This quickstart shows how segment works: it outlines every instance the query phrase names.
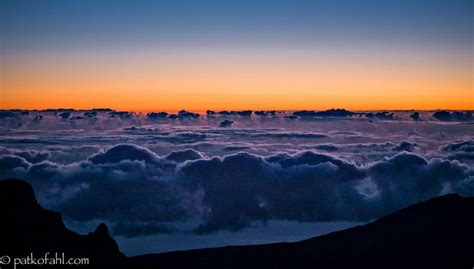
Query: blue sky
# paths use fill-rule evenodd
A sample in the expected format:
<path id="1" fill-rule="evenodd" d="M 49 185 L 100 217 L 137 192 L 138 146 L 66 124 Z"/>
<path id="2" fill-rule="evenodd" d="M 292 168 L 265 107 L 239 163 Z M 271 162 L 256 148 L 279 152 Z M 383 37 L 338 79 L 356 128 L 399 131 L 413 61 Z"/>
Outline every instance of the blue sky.
<path id="1" fill-rule="evenodd" d="M 216 45 L 282 44 L 286 45 L 299 44 L 359 45 L 370 44 L 398 43 L 410 45 L 444 46 L 451 48 L 472 48 L 472 22 L 473 6 L 472 1 L 428 1 L 424 0 L 378 1 L 272 1 L 268 0 L 246 1 L 108 1 L 77 1 L 73 0 L 59 1 L 18 1 L 2 0 L 1 25 L 2 47 L 14 50 L 61 49 L 75 47 L 129 47 L 154 46 L 167 44 L 176 45 Z"/>
<path id="2" fill-rule="evenodd" d="M 4 82 L 0 105 L 4 108 L 45 108 L 66 106 L 77 108 L 107 107 L 137 111 L 167 110 L 177 111 L 183 108 L 200 112 L 210 109 L 324 109 L 343 106 L 349 109 L 473 109 L 474 99 L 472 89 L 473 1 L 449 0 L 313 1 L 182 1 L 66 0 L 24 1 L 0 0 L 0 31 Z"/>

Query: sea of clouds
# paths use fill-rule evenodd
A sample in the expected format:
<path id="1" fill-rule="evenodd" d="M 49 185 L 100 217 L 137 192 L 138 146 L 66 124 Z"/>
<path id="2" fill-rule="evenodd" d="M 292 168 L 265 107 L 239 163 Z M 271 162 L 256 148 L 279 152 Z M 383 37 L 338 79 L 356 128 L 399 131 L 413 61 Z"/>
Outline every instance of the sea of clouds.
<path id="1" fill-rule="evenodd" d="M 273 111 L 209 111 L 204 115 L 183 111 L 176 114 L 160 113 L 143 114 L 102 109 L 82 111 L 64 109 L 43 111 L 0 110 L 0 179 L 12 177 L 28 180 L 33 185 L 41 205 L 59 211 L 73 228 L 96 221 L 106 221 L 115 235 L 130 238 L 160 234 L 211 234 L 224 231 L 239 232 L 277 221 L 291 221 L 299 223 L 345 222 L 364 223 L 411 204 L 444 194 L 454 192 L 466 196 L 474 196 L 474 119 L 469 111 L 440 111 L 352 112 L 344 110 L 285 112 Z"/>

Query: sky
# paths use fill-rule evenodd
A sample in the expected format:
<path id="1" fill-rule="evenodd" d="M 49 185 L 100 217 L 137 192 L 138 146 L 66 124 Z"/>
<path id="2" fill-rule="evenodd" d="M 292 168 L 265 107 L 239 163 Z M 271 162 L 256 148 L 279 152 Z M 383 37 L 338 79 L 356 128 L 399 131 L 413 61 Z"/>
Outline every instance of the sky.
<path id="1" fill-rule="evenodd" d="M 207 110 L 262 109 L 290 110 L 341 107 L 354 110 L 397 109 L 474 109 L 473 70 L 473 1 L 448 0 L 316 1 L 275 1 L 267 0 L 245 1 L 146 1 L 76 0 L 50 1 L 0 0 L 0 108 L 40 109 L 65 107 L 84 109 L 103 107 L 141 112 L 162 110 L 171 112 L 184 109 L 200 112 Z"/>

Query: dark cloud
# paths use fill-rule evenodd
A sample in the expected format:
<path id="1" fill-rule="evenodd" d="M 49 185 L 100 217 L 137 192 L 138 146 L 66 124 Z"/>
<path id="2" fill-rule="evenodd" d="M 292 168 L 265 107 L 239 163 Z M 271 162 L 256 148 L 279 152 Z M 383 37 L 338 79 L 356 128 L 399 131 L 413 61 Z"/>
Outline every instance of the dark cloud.
<path id="1" fill-rule="evenodd" d="M 278 111 L 255 111 L 255 115 L 263 117 L 275 117 L 277 112 Z"/>
<path id="2" fill-rule="evenodd" d="M 136 145 L 128 144 L 120 144 L 122 145 L 117 145 L 102 151 L 90 157 L 89 160 L 94 164 L 117 163 L 123 160 L 139 160 L 147 162 L 147 163 L 158 162 L 160 158 L 153 152 L 145 148 L 140 147 Z"/>
<path id="3" fill-rule="evenodd" d="M 369 113 L 365 113 L 365 116 L 370 119 L 385 120 L 397 120 L 397 118 L 393 112 L 389 112 L 384 111 L 384 112 Z"/>
<path id="4" fill-rule="evenodd" d="M 219 115 L 228 116 L 235 115 L 238 113 L 235 111 L 219 111 L 218 113 Z"/>
<path id="5" fill-rule="evenodd" d="M 452 159 L 450 160 L 469 161 L 473 161 L 474 159 L 474 141 L 472 140 L 468 140 L 466 141 L 452 142 L 442 148 L 442 149 L 445 153 L 445 158 Z"/>
<path id="6" fill-rule="evenodd" d="M 474 120 L 473 116 L 471 111 L 452 111 L 454 112 L 446 111 L 437 111 L 431 116 L 436 119 L 440 121 L 470 121 Z"/>
<path id="7" fill-rule="evenodd" d="M 5 179 L 9 176 L 7 175 L 14 175 L 17 170 L 21 169 L 25 169 L 32 165 L 23 158 L 15 155 L 1 155 L 0 158 L 0 171 Z"/>
<path id="8" fill-rule="evenodd" d="M 203 158 L 203 155 L 199 152 L 193 149 L 184 149 L 186 150 L 176 151 L 172 152 L 165 157 L 168 160 L 176 162 L 184 162 L 190 160 L 195 160 Z"/>
<path id="9" fill-rule="evenodd" d="M 331 110 L 321 111 L 309 111 L 305 110 L 301 111 L 297 111 L 293 113 L 294 116 L 298 116 L 304 118 L 314 117 L 318 117 L 322 118 L 329 117 L 343 118 L 352 116 L 356 114 L 356 113 L 342 109 L 329 109 Z"/>
<path id="10" fill-rule="evenodd" d="M 72 112 L 76 111 L 75 109 L 71 108 L 59 108 L 55 109 L 45 109 L 41 111 L 48 112 L 52 112 L 56 114 L 58 113 L 65 112 Z"/>
<path id="11" fill-rule="evenodd" d="M 324 144 L 317 144 L 313 146 L 316 150 L 317 149 L 328 151 L 335 151 L 339 149 L 340 147 L 336 145 L 332 144 L 326 143 Z"/>
<path id="12" fill-rule="evenodd" d="M 70 118 L 71 114 L 72 113 L 68 111 L 66 112 L 58 113 L 58 116 L 62 119 L 66 119 Z"/>
<path id="13" fill-rule="evenodd" d="M 61 200 L 55 207 L 66 216 L 75 220 L 80 220 L 84 221 L 96 219 L 104 219 L 117 222 L 126 221 L 139 221 L 143 222 L 154 221 L 170 221 L 184 219 L 188 217 L 193 211 L 191 207 L 196 203 L 192 202 L 193 196 L 188 194 L 177 186 L 163 181 L 153 180 L 150 171 L 142 171 L 148 167 L 133 163 L 121 163 L 117 165 L 105 167 L 94 167 L 97 171 L 81 171 L 86 175 L 96 178 L 93 182 L 89 179 L 87 186 L 79 189 L 69 197 Z M 101 173 L 103 177 L 98 177 L 97 173 Z M 126 177 L 119 175 L 122 173 L 127 174 Z"/>
<path id="14" fill-rule="evenodd" d="M 447 145 L 443 147 L 443 151 L 444 150 L 448 152 L 455 152 L 459 151 L 470 152 L 474 152 L 474 141 L 472 140 L 467 140 L 469 141 L 452 142 Z"/>
<path id="15" fill-rule="evenodd" d="M 127 237 L 133 237 L 146 235 L 157 234 L 167 234 L 175 232 L 175 229 L 172 227 L 163 223 L 150 221 L 151 222 L 119 222 L 113 225 L 112 232 L 113 235 L 121 235 Z"/>
<path id="16" fill-rule="evenodd" d="M 49 152 L 42 151 L 26 150 L 28 151 L 24 151 L 16 152 L 15 154 L 22 157 L 26 160 L 31 163 L 37 163 L 48 159 L 51 155 Z"/>
<path id="17" fill-rule="evenodd" d="M 458 193 L 463 196 L 473 196 L 474 194 L 474 176 L 471 175 L 471 176 L 465 179 L 464 179 L 458 184 L 454 187 L 454 191 Z"/>
<path id="18" fill-rule="evenodd" d="M 259 156 L 243 153 L 205 160 L 200 160 L 187 164 L 182 170 L 191 188 L 203 188 L 204 202 L 209 208 L 205 217 L 206 222 L 198 228 L 198 232 L 210 232 L 220 229 L 236 230 L 247 226 L 256 220 L 265 221 L 272 218 L 305 221 L 349 219 L 356 220 L 365 220 L 377 217 L 399 208 L 424 199 L 436 196 L 445 191 L 451 191 L 445 187 L 447 183 L 457 185 L 468 177 L 470 172 L 467 166 L 455 162 L 439 159 L 427 160 L 414 154 L 403 153 L 390 158 L 386 158 L 367 167 L 361 167 L 344 161 L 329 155 L 325 155 L 312 152 L 303 152 L 294 155 L 280 154 L 263 158 Z"/>
<path id="19" fill-rule="evenodd" d="M 422 122 L 412 122 L 409 111 L 392 112 L 394 120 L 374 120 L 370 123 L 359 113 L 350 117 L 329 117 L 305 121 L 284 119 L 292 112 L 255 112 L 251 117 L 239 116 L 238 111 L 229 111 L 223 114 L 211 113 L 206 117 L 186 117 L 172 121 L 169 114 L 166 119 L 153 119 L 144 114 L 109 114 L 115 111 L 95 111 L 90 118 L 85 115 L 86 111 L 73 111 L 71 117 L 79 115 L 88 119 L 72 121 L 60 119 L 57 114 L 68 111 L 31 111 L 29 115 L 13 118 L 0 119 L 0 143 L 8 151 L 0 151 L 0 178 L 19 177 L 32 182 L 42 204 L 49 208 L 61 211 L 66 217 L 80 222 L 102 220 L 117 225 L 117 233 L 127 236 L 167 231 L 164 226 L 181 221 L 200 220 L 201 226 L 194 226 L 198 232 L 213 232 L 221 229 L 236 230 L 269 220 L 319 221 L 345 220 L 352 221 L 370 220 L 396 209 L 432 196 L 452 192 L 468 195 L 474 195 L 472 124 L 441 124 L 431 116 L 433 112 L 419 111 Z M 219 123 L 225 119 L 238 121 L 238 128 L 218 128 Z M 40 125 L 31 123 L 41 115 Z M 248 151 L 244 153 L 229 154 L 237 151 Z M 320 152 L 306 151 L 312 148 Z"/>
<path id="20" fill-rule="evenodd" d="M 378 202 L 375 205 L 380 215 L 384 212 L 389 212 L 400 208 L 410 204 L 436 196 L 443 192 L 450 192 L 454 191 L 453 185 L 456 186 L 465 179 L 469 177 L 472 172 L 469 167 L 458 162 L 440 159 L 435 159 L 427 160 L 417 155 L 405 152 L 397 155 L 391 158 L 386 158 L 371 165 L 367 171 L 370 177 L 370 181 L 375 184 L 375 189 L 376 197 L 373 201 Z M 474 196 L 474 193 L 469 194 Z"/>
<path id="21" fill-rule="evenodd" d="M 393 151 L 402 151 L 411 152 L 415 149 L 416 145 L 416 143 L 411 143 L 407 141 L 401 141 L 399 145 L 395 146 L 393 149 Z"/>
<path id="22" fill-rule="evenodd" d="M 48 159 L 51 155 L 51 153 L 47 151 L 26 150 L 12 150 L 5 148 L 1 148 L 0 146 L 0 154 L 5 155 L 14 155 L 19 156 L 23 158 L 28 162 L 33 163 L 37 163 Z"/>
<path id="23" fill-rule="evenodd" d="M 391 142 L 386 142 L 384 143 L 364 143 L 346 144 L 341 147 L 341 149 L 345 149 L 347 151 L 357 153 L 370 151 L 371 152 L 379 151 L 381 152 L 385 152 L 398 146 L 396 145 Z"/>
<path id="24" fill-rule="evenodd" d="M 411 118 L 415 121 L 417 121 L 421 120 L 420 114 L 419 112 L 415 112 L 411 114 L 410 117 Z"/>
<path id="25" fill-rule="evenodd" d="M 87 111 L 83 113 L 84 117 L 89 118 L 96 118 L 97 116 L 97 112 L 99 111 Z"/>
<path id="26" fill-rule="evenodd" d="M 177 115 L 179 119 L 197 119 L 201 116 L 199 114 L 190 112 L 185 110 L 180 110 Z"/>
<path id="27" fill-rule="evenodd" d="M 34 124 L 36 124 L 40 122 L 43 118 L 43 115 L 35 115 L 35 116 L 31 122 Z"/>
<path id="28" fill-rule="evenodd" d="M 135 114 L 136 113 L 125 111 L 112 111 L 110 112 L 109 113 L 110 117 L 112 118 L 129 119 L 133 118 Z"/>
<path id="29" fill-rule="evenodd" d="M 165 112 L 160 112 L 156 113 L 154 112 L 150 112 L 152 113 L 148 113 L 147 116 L 150 119 L 155 120 L 159 119 L 163 119 L 167 118 L 169 114 Z"/>
<path id="30" fill-rule="evenodd" d="M 30 180 L 38 191 L 40 198 L 53 209 L 61 211 L 66 217 L 80 221 L 103 219 L 118 223 L 117 233 L 130 236 L 161 231 L 160 223 L 197 218 L 203 221 L 196 231 L 202 233 L 213 232 L 221 229 L 238 230 L 248 226 L 257 221 L 265 222 L 272 219 L 307 221 L 354 220 L 369 220 L 410 204 L 448 192 L 458 192 L 468 195 L 474 195 L 472 168 L 458 162 L 444 159 L 427 159 L 415 154 L 404 152 L 392 157 L 361 166 L 330 155 L 307 151 L 291 154 L 283 153 L 266 156 L 242 153 L 207 159 L 193 150 L 177 151 L 163 158 L 145 148 L 132 145 L 117 145 L 90 156 L 88 160 L 66 165 L 45 161 L 34 164 L 17 155 L 4 155 L 0 157 L 0 178 L 15 176 Z M 171 159 L 176 161 L 189 160 L 180 166 L 162 166 Z M 463 145 L 451 145 L 452 149 Z"/>
<path id="31" fill-rule="evenodd" d="M 176 114 L 171 114 L 167 117 L 171 120 L 175 120 L 178 119 L 178 115 Z"/>
<path id="32" fill-rule="evenodd" d="M 244 110 L 242 111 L 237 111 L 237 115 L 241 116 L 242 117 L 250 117 L 253 113 L 253 111 L 249 110 Z"/>
<path id="33" fill-rule="evenodd" d="M 70 116 L 70 120 L 82 120 L 86 118 L 82 116 L 72 116 L 71 118 Z"/>
<path id="34" fill-rule="evenodd" d="M 20 115 L 17 111 L 1 110 L 0 111 L 0 119 L 12 118 L 16 118 L 20 116 Z"/>
<path id="35" fill-rule="evenodd" d="M 220 127 L 224 127 L 222 128 L 233 126 L 231 125 L 235 122 L 231 120 L 225 120 L 221 122 L 219 126 Z"/>
<path id="36" fill-rule="evenodd" d="M 205 113 L 209 116 L 212 116 L 217 114 L 221 116 L 237 116 L 241 117 L 250 118 L 251 116 L 254 112 L 251 110 L 232 111 L 220 111 L 216 113 L 216 112 L 209 110 Z"/>
<path id="37" fill-rule="evenodd" d="M 288 115 L 290 116 L 286 116 L 283 118 L 290 120 L 294 120 L 298 118 L 298 116 L 292 115 Z"/>
<path id="38" fill-rule="evenodd" d="M 115 110 L 108 108 L 94 108 L 92 109 L 91 110 L 91 111 L 96 112 L 111 112 Z"/>

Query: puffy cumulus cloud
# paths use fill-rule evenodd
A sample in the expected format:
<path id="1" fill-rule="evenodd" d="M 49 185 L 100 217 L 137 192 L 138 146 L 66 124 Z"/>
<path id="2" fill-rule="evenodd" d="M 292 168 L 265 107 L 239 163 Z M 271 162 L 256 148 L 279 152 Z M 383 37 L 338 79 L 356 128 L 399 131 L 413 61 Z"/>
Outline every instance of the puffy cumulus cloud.
<path id="1" fill-rule="evenodd" d="M 471 176 L 463 180 L 457 185 L 455 187 L 455 191 L 460 194 L 464 196 L 473 196 L 474 194 L 474 176 Z"/>
<path id="2" fill-rule="evenodd" d="M 18 156 L 9 155 L 1 156 L 0 161 L 0 178 L 16 177 L 25 179 L 31 182 L 37 191 L 39 199 L 45 206 L 62 212 L 64 216 L 79 221 L 88 221 L 96 219 L 104 219 L 119 224 L 123 221 L 136 221 L 140 222 L 181 220 L 200 214 L 195 212 L 201 209 L 199 193 L 191 193 L 167 178 L 173 173 L 175 165 L 164 166 L 159 162 L 155 161 L 149 162 L 135 151 L 140 150 L 150 153 L 136 146 L 126 148 L 130 150 L 134 159 L 104 157 L 117 147 L 121 150 L 117 154 L 122 154 L 126 150 L 120 145 L 91 156 L 88 160 L 65 165 L 55 163 L 48 161 L 32 164 Z M 101 156 L 100 162 L 93 157 Z"/>
<path id="3" fill-rule="evenodd" d="M 412 143 L 407 141 L 401 141 L 399 145 L 396 146 L 391 150 L 396 151 L 402 151 L 411 152 L 415 149 L 416 145 L 416 143 Z"/>
<path id="4" fill-rule="evenodd" d="M 277 113 L 277 111 L 254 111 L 255 115 L 262 117 L 275 117 Z"/>
<path id="5" fill-rule="evenodd" d="M 124 111 L 110 111 L 109 114 L 110 118 L 131 119 L 136 115 L 136 114 L 132 112 Z"/>
<path id="6" fill-rule="evenodd" d="M 167 118 L 169 114 L 166 112 L 150 112 L 152 113 L 147 113 L 147 117 L 152 120 L 165 119 Z"/>
<path id="7" fill-rule="evenodd" d="M 421 120 L 420 113 L 418 112 L 412 112 L 414 113 L 410 114 L 410 118 L 411 118 L 415 121 L 419 121 Z"/>
<path id="8" fill-rule="evenodd" d="M 362 176 L 361 170 L 356 166 L 343 160 L 327 154 L 322 154 L 310 151 L 305 151 L 294 155 L 290 155 L 286 153 L 279 154 L 271 156 L 266 158 L 266 160 L 273 163 L 277 163 L 284 168 L 287 168 L 302 165 L 314 166 L 323 168 L 327 166 L 327 169 L 324 169 L 320 172 L 335 169 L 337 170 L 337 174 L 331 175 L 338 179 L 351 179 Z"/>
<path id="9" fill-rule="evenodd" d="M 15 155 L 1 155 L 0 158 L 0 172 L 3 177 L 6 178 L 16 175 L 18 172 L 23 171 L 32 165 L 23 158 Z"/>
<path id="10" fill-rule="evenodd" d="M 194 160 L 203 158 L 203 155 L 199 152 L 193 149 L 184 149 L 186 150 L 176 151 L 172 152 L 168 154 L 165 158 L 168 160 L 176 162 L 184 162 L 190 160 Z"/>
<path id="11" fill-rule="evenodd" d="M 8 110 L 0 110 L 0 119 L 15 118 L 20 117 L 21 115 L 18 111 Z"/>
<path id="12" fill-rule="evenodd" d="M 204 202 L 208 208 L 203 216 L 205 221 L 196 231 L 201 232 L 210 232 L 220 229 L 238 230 L 249 225 L 254 221 L 265 221 L 269 219 L 287 219 L 303 221 L 331 220 L 335 219 L 354 218 L 359 219 L 358 213 L 348 207 L 342 207 L 343 201 L 352 204 L 351 200 L 361 201 L 364 197 L 355 191 L 354 186 L 364 175 L 364 171 L 352 164 L 328 155 L 319 154 L 312 152 L 305 152 L 294 155 L 282 154 L 270 156 L 265 158 L 247 153 L 242 153 L 192 162 L 184 166 L 181 171 L 186 185 L 192 189 L 202 188 L 204 194 Z"/>
<path id="13" fill-rule="evenodd" d="M 60 118 L 64 120 L 65 119 L 67 119 L 71 117 L 71 112 L 67 111 L 68 112 L 62 112 L 57 114 Z"/>
<path id="14" fill-rule="evenodd" d="M 472 140 L 468 140 L 466 141 L 462 141 L 452 142 L 447 145 L 442 147 L 443 152 L 444 150 L 445 156 L 446 158 L 455 160 L 464 161 L 474 161 L 474 141 Z"/>
<path id="15" fill-rule="evenodd" d="M 115 111 L 110 109 L 88 110 L 57 109 L 57 110 L 28 111 L 12 110 L 0 110 L 0 127 L 13 130 L 69 130 L 73 129 L 82 130 L 116 130 L 134 126 L 138 128 L 152 125 L 185 126 L 197 127 L 206 125 L 217 126 L 225 119 L 237 121 L 239 126 L 245 126 L 253 128 L 260 126 L 274 127 L 286 129 L 292 129 L 292 131 L 314 130 L 323 127 L 330 131 L 336 131 L 340 129 L 355 130 L 362 126 L 365 129 L 382 124 L 399 122 L 413 123 L 413 120 L 424 119 L 418 122 L 418 126 L 422 126 L 426 123 L 434 123 L 439 121 L 466 122 L 472 122 L 472 111 L 440 111 L 435 115 L 431 112 L 422 111 L 418 112 L 408 111 L 386 112 L 382 111 L 376 112 L 353 112 L 342 109 L 332 109 L 324 111 L 298 111 L 294 112 L 284 111 L 222 111 L 218 112 L 208 111 L 207 116 L 183 110 L 175 114 L 169 114 L 165 112 L 137 113 L 125 111 Z M 371 124 L 366 124 L 369 117 Z"/>
<path id="16" fill-rule="evenodd" d="M 219 126 L 223 128 L 233 126 L 231 125 L 235 122 L 231 120 L 227 120 L 227 119 L 223 121 L 222 121 Z"/>
<path id="17" fill-rule="evenodd" d="M 51 153 L 47 151 L 27 150 L 23 150 L 9 149 L 0 147 L 0 154 L 5 155 L 15 155 L 19 156 L 23 158 L 27 161 L 31 163 L 37 163 L 46 160 L 51 157 Z"/>
<path id="18" fill-rule="evenodd" d="M 442 148 L 446 151 L 452 152 L 461 151 L 470 152 L 474 152 L 474 141 L 472 140 L 466 140 L 468 141 L 452 142 Z"/>
<path id="19" fill-rule="evenodd" d="M 122 180 L 112 179 L 101 179 L 88 183 L 86 187 L 77 192 L 70 197 L 59 202 L 56 208 L 70 218 L 84 221 L 96 219 L 104 219 L 120 223 L 124 221 L 167 221 L 183 219 L 193 212 L 192 205 L 192 196 L 177 186 L 164 181 L 155 180 L 151 180 L 144 174 L 139 174 L 137 178 L 130 175 L 130 179 L 126 179 L 120 174 L 125 171 L 119 168 L 115 168 L 108 176 L 115 176 L 122 177 Z M 126 169 L 135 169 L 139 167 L 129 167 Z M 107 173 L 103 169 L 100 173 Z"/>
<path id="20" fill-rule="evenodd" d="M 114 233 L 129 236 L 173 231 L 172 222 L 200 218 L 201 224 L 194 230 L 201 233 L 212 232 L 222 229 L 239 230 L 256 222 L 272 220 L 322 221 L 343 220 L 368 220 L 379 217 L 404 206 L 448 192 L 456 192 L 466 195 L 474 195 L 474 175 L 473 168 L 456 160 L 440 159 L 426 159 L 419 155 L 405 152 L 370 163 L 356 164 L 334 156 L 310 151 L 299 152 L 295 154 L 281 153 L 265 156 L 242 152 L 221 157 L 208 158 L 191 149 L 174 152 L 162 157 L 145 148 L 134 145 L 126 144 L 111 147 L 94 154 L 84 160 L 68 164 L 59 164 L 48 160 L 32 163 L 17 155 L 0 155 L 0 178 L 19 177 L 28 180 L 34 185 L 40 200 L 47 207 L 60 211 L 67 217 L 76 221 L 89 221 L 99 219 L 114 223 Z"/>
<path id="21" fill-rule="evenodd" d="M 92 155 L 89 159 L 93 164 L 117 163 L 123 160 L 137 160 L 144 161 L 148 163 L 158 162 L 160 159 L 158 155 L 146 148 L 131 144 L 119 144 L 104 150 L 96 154 Z"/>
<path id="22" fill-rule="evenodd" d="M 293 115 L 296 116 L 304 118 L 320 117 L 321 118 L 331 117 L 336 118 L 342 118 L 349 117 L 358 114 L 344 109 L 329 109 L 331 110 L 321 111 L 308 111 L 306 110 L 293 112 Z"/>
<path id="23" fill-rule="evenodd" d="M 369 220 L 383 215 L 400 208 L 444 193 L 457 191 L 472 195 L 472 181 L 468 181 L 472 171 L 469 167 L 456 161 L 437 159 L 426 160 L 418 155 L 404 152 L 390 158 L 386 158 L 368 165 L 359 166 L 331 156 L 312 152 L 302 152 L 294 155 L 280 154 L 264 157 L 246 153 L 242 153 L 191 162 L 182 167 L 184 185 L 192 191 L 201 190 L 204 194 L 204 222 L 196 231 L 205 233 L 221 229 L 237 230 L 250 225 L 255 221 L 266 221 L 270 219 L 286 219 L 302 221 L 341 220 Z"/>
<path id="24" fill-rule="evenodd" d="M 352 143 L 346 144 L 348 143 L 341 144 L 327 143 L 309 144 L 305 144 L 306 147 L 327 151 L 335 151 L 346 152 L 355 154 L 357 153 L 378 152 L 382 152 L 386 153 L 393 150 L 398 149 L 395 151 L 404 151 L 399 147 L 400 145 L 403 147 L 406 149 L 405 143 L 401 143 L 401 144 L 397 146 L 391 142 L 387 142 L 383 143 Z"/>
<path id="25" fill-rule="evenodd" d="M 432 117 L 440 121 L 470 121 L 474 120 L 473 116 L 471 111 L 452 111 L 454 112 L 446 111 L 435 111 L 437 112 L 433 113 Z"/>
<path id="26" fill-rule="evenodd" d="M 178 119 L 182 119 L 180 120 L 187 119 L 197 119 L 201 116 L 199 114 L 190 112 L 185 110 L 180 110 L 177 115 Z"/>
<path id="27" fill-rule="evenodd" d="M 32 163 L 37 163 L 48 159 L 51 155 L 50 153 L 45 151 L 41 151 L 27 150 L 28 151 L 24 151 L 16 152 L 15 154 L 21 157 L 26 158 L 24 159 Z"/>
<path id="28" fill-rule="evenodd" d="M 275 172 L 271 164 L 264 161 L 262 157 L 245 153 L 238 153 L 238 154 L 226 156 L 222 158 L 215 157 L 207 160 L 199 160 L 188 163 L 182 168 L 183 178 L 183 184 L 193 191 L 203 190 L 204 198 L 207 208 L 204 212 L 205 223 L 198 228 L 198 232 L 209 232 L 225 228 L 233 230 L 238 230 L 248 225 L 252 220 L 264 218 L 265 210 L 260 206 L 260 202 L 258 198 L 258 190 L 264 191 L 266 181 L 270 180 L 272 175 L 276 176 Z"/>
<path id="29" fill-rule="evenodd" d="M 398 119 L 395 114 L 396 113 L 384 111 L 383 112 L 367 113 L 365 113 L 365 116 L 370 119 L 385 120 L 396 120 Z"/>
<path id="30" fill-rule="evenodd" d="M 376 202 L 374 208 L 377 208 L 377 216 L 400 208 L 438 195 L 442 193 L 454 192 L 454 188 L 473 173 L 472 168 L 457 161 L 453 161 L 435 158 L 428 160 L 413 153 L 402 152 L 391 158 L 386 158 L 372 164 L 366 169 L 371 182 L 375 185 L 377 194 L 372 202 Z"/>

